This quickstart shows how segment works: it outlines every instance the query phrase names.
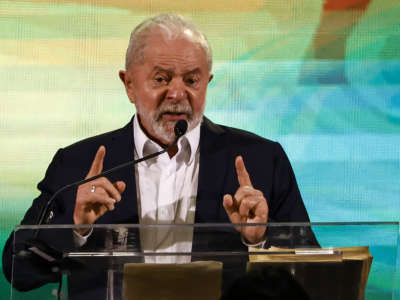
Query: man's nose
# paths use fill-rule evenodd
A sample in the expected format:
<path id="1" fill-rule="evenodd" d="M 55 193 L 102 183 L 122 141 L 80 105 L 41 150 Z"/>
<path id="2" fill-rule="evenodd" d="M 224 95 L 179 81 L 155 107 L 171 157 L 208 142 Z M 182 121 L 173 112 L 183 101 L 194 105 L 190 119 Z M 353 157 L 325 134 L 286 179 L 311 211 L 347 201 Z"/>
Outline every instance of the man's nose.
<path id="1" fill-rule="evenodd" d="M 167 95 L 166 93 L 166 98 L 170 100 L 180 101 L 186 99 L 186 87 L 182 79 L 177 78 L 173 78 L 175 79 L 171 80 L 168 86 Z"/>

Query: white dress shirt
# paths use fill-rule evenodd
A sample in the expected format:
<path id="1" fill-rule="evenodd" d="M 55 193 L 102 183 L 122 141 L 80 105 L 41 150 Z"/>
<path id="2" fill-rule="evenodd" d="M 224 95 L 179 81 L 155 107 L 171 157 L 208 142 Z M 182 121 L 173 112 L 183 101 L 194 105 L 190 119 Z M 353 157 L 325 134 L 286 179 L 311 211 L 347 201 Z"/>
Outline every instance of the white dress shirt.
<path id="1" fill-rule="evenodd" d="M 135 165 L 135 172 L 139 218 L 140 224 L 194 224 L 196 198 L 198 185 L 200 124 L 179 139 L 178 144 L 178 152 L 171 158 L 165 153 L 154 158 Z M 193 227 L 182 228 L 178 231 L 160 227 L 145 229 L 141 229 L 141 247 L 144 252 L 190 252 L 192 248 Z M 135 159 L 140 158 L 163 149 L 159 145 L 147 137 L 139 125 L 138 119 L 135 115 L 133 122 L 135 149 Z M 186 256 L 145 256 L 145 262 L 166 263 L 176 262 L 181 263 L 190 261 L 190 255 Z"/>
<path id="2" fill-rule="evenodd" d="M 140 224 L 152 225 L 163 224 L 193 224 L 195 213 L 198 182 L 200 153 L 199 149 L 200 131 L 200 124 L 180 138 L 177 145 L 179 150 L 171 159 L 167 152 L 154 158 L 135 165 L 135 173 L 139 219 Z M 193 227 L 180 227 L 179 231 L 161 227 L 154 227 L 141 230 L 141 247 L 144 252 L 183 252 L 190 253 L 192 249 L 193 233 Z M 137 117 L 133 118 L 134 152 L 135 160 L 163 149 L 158 144 L 148 138 L 140 127 Z M 182 256 L 145 256 L 145 262 L 166 263 L 176 263 L 190 262 L 190 255 Z M 82 236 L 74 231 L 74 241 L 77 246 L 83 246 L 92 232 L 91 229 L 88 235 Z M 265 239 L 255 244 L 249 244 L 242 238 L 243 245 L 258 248 L 263 248 L 265 244 Z"/>

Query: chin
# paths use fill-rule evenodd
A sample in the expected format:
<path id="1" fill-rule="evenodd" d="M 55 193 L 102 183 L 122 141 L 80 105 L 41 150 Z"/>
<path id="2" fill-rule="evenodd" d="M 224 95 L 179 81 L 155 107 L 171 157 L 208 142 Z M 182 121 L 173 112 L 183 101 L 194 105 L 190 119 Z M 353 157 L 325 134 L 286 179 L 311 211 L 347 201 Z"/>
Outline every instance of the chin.
<path id="1" fill-rule="evenodd" d="M 154 136 L 163 143 L 168 144 L 174 142 L 175 138 L 174 127 L 176 122 L 169 122 L 168 126 L 164 126 L 160 125 L 153 126 L 153 132 L 155 133 Z"/>

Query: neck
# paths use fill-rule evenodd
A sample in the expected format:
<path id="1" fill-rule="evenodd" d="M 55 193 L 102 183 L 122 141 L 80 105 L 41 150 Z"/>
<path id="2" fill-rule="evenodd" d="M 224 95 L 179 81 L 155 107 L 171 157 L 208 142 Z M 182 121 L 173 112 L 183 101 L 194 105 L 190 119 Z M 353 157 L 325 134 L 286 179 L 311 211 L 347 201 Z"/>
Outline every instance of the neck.
<path id="1" fill-rule="evenodd" d="M 177 145 L 174 145 L 168 152 L 169 157 L 171 158 L 176 155 L 177 151 L 178 153 L 178 149 Z"/>

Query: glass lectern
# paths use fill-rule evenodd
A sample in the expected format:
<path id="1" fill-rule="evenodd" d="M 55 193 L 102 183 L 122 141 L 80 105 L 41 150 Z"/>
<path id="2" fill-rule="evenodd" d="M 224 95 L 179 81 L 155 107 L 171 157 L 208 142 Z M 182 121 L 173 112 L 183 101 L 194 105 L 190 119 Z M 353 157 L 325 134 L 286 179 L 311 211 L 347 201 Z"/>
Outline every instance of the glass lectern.
<path id="1" fill-rule="evenodd" d="M 10 288 L 10 300 L 37 299 L 43 300 L 68 299 L 76 300 L 83 299 L 125 300 L 146 299 L 232 299 L 243 292 L 257 300 L 256 293 L 296 293 L 310 299 L 373 300 L 398 299 L 399 274 L 399 224 L 395 222 L 377 223 L 291 223 L 243 224 L 146 225 L 121 224 L 84 226 L 51 225 L 35 226 L 17 226 L 14 232 L 12 263 L 12 283 L 15 288 Z M 251 248 L 239 232 L 257 226 L 267 227 L 264 243 Z M 86 228 L 89 232 L 87 239 L 78 238 L 74 233 L 75 228 Z"/>

